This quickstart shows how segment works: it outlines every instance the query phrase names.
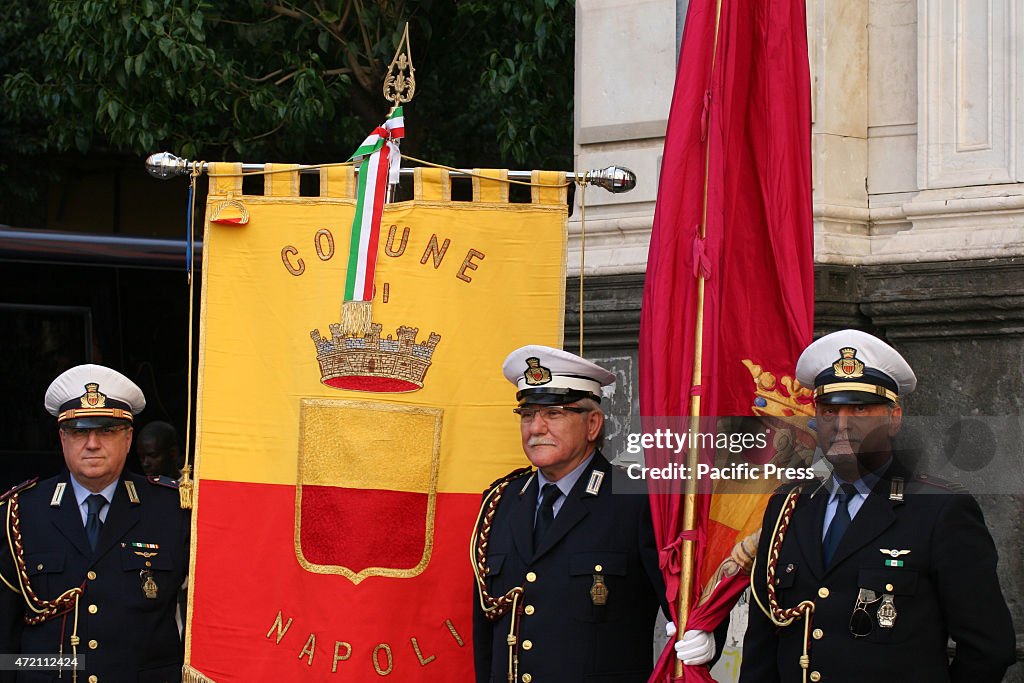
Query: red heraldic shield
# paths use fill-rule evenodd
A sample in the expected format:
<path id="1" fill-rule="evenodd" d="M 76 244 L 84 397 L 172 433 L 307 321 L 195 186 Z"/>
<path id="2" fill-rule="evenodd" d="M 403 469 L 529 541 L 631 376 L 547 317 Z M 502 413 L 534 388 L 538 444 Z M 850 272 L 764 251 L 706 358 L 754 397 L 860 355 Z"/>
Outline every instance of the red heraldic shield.
<path id="1" fill-rule="evenodd" d="M 421 573 L 429 561 L 433 545 L 442 409 L 360 401 L 305 399 L 300 406 L 299 482 L 296 493 L 296 553 L 301 566 L 311 572 L 342 575 L 357 583 L 370 576 L 413 577 Z"/>

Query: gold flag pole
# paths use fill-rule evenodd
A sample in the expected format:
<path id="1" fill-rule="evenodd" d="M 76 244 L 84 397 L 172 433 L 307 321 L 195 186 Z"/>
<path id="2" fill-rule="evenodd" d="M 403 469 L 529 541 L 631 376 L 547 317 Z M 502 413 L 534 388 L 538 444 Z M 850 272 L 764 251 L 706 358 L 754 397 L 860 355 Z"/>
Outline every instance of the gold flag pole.
<path id="1" fill-rule="evenodd" d="M 683 532 L 680 585 L 677 605 L 677 642 L 682 639 L 692 603 L 695 559 L 695 541 L 689 537 L 696 528 L 696 507 L 697 484 L 695 477 L 686 478 L 684 493 Z M 691 382 L 690 417 L 689 429 L 691 434 L 699 432 L 701 412 L 700 394 L 693 390 L 701 384 L 705 291 L 705 275 L 697 266 L 697 300 L 694 336 L 694 352 Z M 705 152 L 702 215 L 698 237 L 702 242 L 706 238 L 708 182 L 710 151 L 710 131 L 706 140 Z M 721 10 L 721 0 L 717 0 L 711 69 L 712 77 L 715 70 Z M 699 448 L 691 442 L 687 455 L 686 464 L 690 472 L 696 472 L 699 459 Z M 683 662 L 677 658 L 674 664 L 674 678 L 683 677 Z M 710 111 L 707 123 L 710 129 Z"/>

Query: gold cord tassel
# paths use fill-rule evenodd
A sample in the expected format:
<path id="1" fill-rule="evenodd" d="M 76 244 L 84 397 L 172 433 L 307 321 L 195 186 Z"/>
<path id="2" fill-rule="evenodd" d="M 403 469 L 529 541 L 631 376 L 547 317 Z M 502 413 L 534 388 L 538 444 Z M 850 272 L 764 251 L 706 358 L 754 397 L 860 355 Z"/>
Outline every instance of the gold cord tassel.
<path id="1" fill-rule="evenodd" d="M 181 471 L 181 477 L 178 485 L 180 501 L 180 508 L 188 510 L 193 508 L 193 493 L 194 487 L 193 482 L 190 476 L 191 472 L 191 466 L 186 462 Z"/>
<path id="2" fill-rule="evenodd" d="M 372 320 L 372 301 L 345 301 L 342 306 L 341 325 L 342 332 L 346 335 L 357 336 L 364 336 L 370 332 Z"/>
<path id="3" fill-rule="evenodd" d="M 70 638 L 70 642 L 72 646 L 72 651 L 73 659 L 76 663 L 72 670 L 72 679 L 73 683 L 77 683 L 78 680 L 77 675 L 78 671 L 77 660 L 77 647 L 80 643 L 80 639 L 78 635 L 79 607 L 79 598 L 81 593 L 79 592 L 74 599 L 74 614 L 73 631 Z"/>
<path id="4" fill-rule="evenodd" d="M 510 627 L 507 642 L 509 649 L 509 666 L 507 675 L 509 683 L 513 683 L 518 680 L 518 615 L 517 611 L 519 596 L 518 593 L 513 596 L 510 620 Z"/>

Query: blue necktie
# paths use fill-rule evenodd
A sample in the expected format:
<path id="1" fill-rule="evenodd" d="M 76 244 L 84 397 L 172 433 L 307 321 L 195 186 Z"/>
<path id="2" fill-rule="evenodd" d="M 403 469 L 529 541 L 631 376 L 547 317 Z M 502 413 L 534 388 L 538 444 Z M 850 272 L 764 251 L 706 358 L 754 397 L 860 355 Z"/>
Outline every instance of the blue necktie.
<path id="1" fill-rule="evenodd" d="M 849 500 L 858 492 L 853 484 L 843 483 L 837 495 L 838 502 L 837 509 L 824 538 L 822 549 L 825 567 L 829 569 L 834 554 L 851 522 L 851 518 L 848 507 Z"/>
<path id="2" fill-rule="evenodd" d="M 539 547 L 541 540 L 553 522 L 554 518 L 554 503 L 561 495 L 561 491 L 555 483 L 548 483 L 543 486 L 541 505 L 535 522 L 533 539 L 535 552 Z"/>
<path id="3" fill-rule="evenodd" d="M 99 537 L 102 526 L 102 522 L 100 518 L 99 513 L 103 507 L 107 502 L 103 496 L 98 494 L 92 494 L 87 497 L 86 501 L 88 512 L 86 524 L 85 528 L 91 549 L 95 550 Z"/>

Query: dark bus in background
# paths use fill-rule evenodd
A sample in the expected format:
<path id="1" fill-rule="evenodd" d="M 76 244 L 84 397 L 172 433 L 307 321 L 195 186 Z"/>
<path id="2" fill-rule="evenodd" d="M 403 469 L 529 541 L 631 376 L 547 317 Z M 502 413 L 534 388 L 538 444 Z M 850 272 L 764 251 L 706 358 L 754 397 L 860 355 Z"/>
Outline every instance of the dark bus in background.
<path id="1" fill-rule="evenodd" d="M 8 164 L 0 182 L 0 440 L 0 486 L 4 490 L 33 476 L 46 477 L 61 471 L 63 462 L 55 419 L 43 409 L 43 396 L 50 382 L 63 371 L 81 362 L 105 364 L 125 374 L 141 387 L 147 399 L 147 408 L 136 418 L 136 432 L 148 422 L 160 420 L 173 424 L 183 442 L 187 411 L 188 291 L 185 269 L 188 183 L 185 179 L 159 180 L 147 174 L 142 157 L 96 153 L 85 156 L 69 153 L 33 158 L 31 166 Z M 201 177 L 196 194 L 197 238 L 201 240 L 206 183 Z M 198 320 L 201 245 L 196 245 L 195 320 Z M 134 446 L 127 467 L 140 471 Z"/>
<path id="2" fill-rule="evenodd" d="M 0 492 L 33 476 L 46 477 L 57 473 L 64 466 L 55 421 L 43 408 L 43 396 L 51 380 L 68 368 L 81 363 L 101 363 L 121 371 L 141 387 L 148 401 L 145 409 L 136 419 L 136 432 L 149 421 L 162 420 L 173 424 L 184 440 L 187 399 L 188 290 L 185 269 L 185 241 L 122 235 L 16 229 L 0 225 L 0 414 L 4 430 L 0 445 Z M 195 315 L 198 320 L 199 280 L 201 244 L 196 245 Z M 140 471 L 133 447 L 127 467 Z"/>

